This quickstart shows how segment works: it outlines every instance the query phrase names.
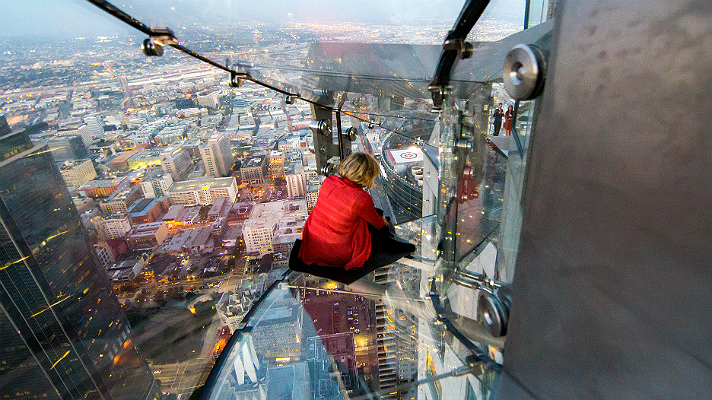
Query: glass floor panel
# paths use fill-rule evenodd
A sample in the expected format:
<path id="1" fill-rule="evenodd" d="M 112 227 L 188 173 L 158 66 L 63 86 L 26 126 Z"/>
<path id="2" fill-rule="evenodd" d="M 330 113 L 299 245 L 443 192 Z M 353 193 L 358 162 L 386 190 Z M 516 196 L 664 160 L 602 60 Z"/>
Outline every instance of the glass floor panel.
<path id="1" fill-rule="evenodd" d="M 477 332 L 487 338 L 487 333 L 472 320 L 469 327 L 463 317 L 442 309 L 432 278 L 438 268 L 433 264 L 435 217 L 430 217 L 397 226 L 398 235 L 417 244 L 418 250 L 414 257 L 377 270 L 351 285 L 344 285 L 331 280 L 288 270 L 274 281 L 260 301 L 236 328 L 233 336 L 206 383 L 203 399 L 276 398 L 358 399 L 363 398 L 421 398 L 417 391 L 428 391 L 431 399 L 467 398 L 469 392 L 485 399 L 493 388 L 499 366 L 494 360 L 501 357 L 496 347 L 472 343 L 467 337 Z M 465 334 L 452 330 L 455 325 L 462 327 Z M 490 345 L 499 339 L 488 337 Z M 455 324 L 449 324 L 448 315 Z"/>

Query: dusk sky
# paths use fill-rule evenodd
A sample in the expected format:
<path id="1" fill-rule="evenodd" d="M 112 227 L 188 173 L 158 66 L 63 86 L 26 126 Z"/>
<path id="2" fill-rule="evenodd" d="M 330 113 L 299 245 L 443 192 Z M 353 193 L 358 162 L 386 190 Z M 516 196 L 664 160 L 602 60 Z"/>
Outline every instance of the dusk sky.
<path id="1" fill-rule="evenodd" d="M 273 22 L 277 23 L 289 21 L 305 22 L 338 23 L 342 22 L 405 23 L 434 19 L 454 22 L 463 4 L 464 0 L 362 0 L 350 2 L 339 0 L 274 0 L 270 1 L 216 0 L 115 0 L 113 4 L 145 23 L 159 27 L 165 26 L 178 31 L 183 25 L 188 28 L 195 24 L 206 26 L 213 22 Z M 0 37 L 35 36 L 51 36 L 62 38 L 81 36 L 88 37 L 128 34 L 135 32 L 85 0 L 0 0 L 0 5 L 3 17 L 0 26 Z M 493 0 L 486 11 L 486 15 L 511 22 L 523 21 L 524 0 Z"/>

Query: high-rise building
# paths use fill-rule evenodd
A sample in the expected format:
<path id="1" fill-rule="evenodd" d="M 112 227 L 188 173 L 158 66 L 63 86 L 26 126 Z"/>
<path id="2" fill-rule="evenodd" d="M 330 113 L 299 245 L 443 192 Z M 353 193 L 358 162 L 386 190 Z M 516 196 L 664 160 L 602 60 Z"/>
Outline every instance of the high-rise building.
<path id="1" fill-rule="evenodd" d="M 276 201 L 265 203 L 255 205 L 252 213 L 243 226 L 243 234 L 247 253 L 258 252 L 263 255 L 274 251 L 273 242 L 276 232 L 283 234 L 287 232 L 286 228 L 292 227 L 295 230 L 302 226 L 307 214 L 306 201 L 303 200 L 299 201 Z M 300 222 L 290 226 L 287 222 L 296 222 Z M 284 220 L 282 227 L 285 229 L 280 229 L 280 223 Z M 292 238 L 296 240 L 298 236 Z"/>
<path id="2" fill-rule="evenodd" d="M 283 179 L 285 175 L 284 160 L 284 152 L 280 151 L 271 151 L 270 154 L 268 172 L 271 179 L 276 180 Z"/>
<path id="3" fill-rule="evenodd" d="M 168 195 L 172 205 L 202 205 L 213 204 L 218 198 L 226 198 L 233 203 L 238 192 L 236 181 L 234 177 L 219 178 L 205 177 L 204 178 L 174 183 L 169 190 Z"/>
<path id="4" fill-rule="evenodd" d="M 80 136 L 85 147 L 91 145 L 93 138 L 88 126 L 85 123 L 74 129 L 59 130 L 57 133 L 58 136 L 67 136 L 76 135 Z"/>
<path id="5" fill-rule="evenodd" d="M 94 248 L 99 259 L 101 265 L 104 269 L 108 269 L 116 260 L 111 248 L 104 240 L 94 245 Z"/>
<path id="6" fill-rule="evenodd" d="M 419 147 L 412 146 L 406 147 L 397 147 L 408 143 L 396 135 L 390 135 L 385 142 L 380 164 L 382 172 L 377 179 L 377 187 L 381 186 L 387 195 L 390 202 L 390 207 L 395 214 L 391 216 L 397 223 L 401 223 L 417 219 L 422 216 L 423 202 L 423 176 L 424 151 Z"/>
<path id="7" fill-rule="evenodd" d="M 77 160 L 72 162 L 68 161 L 63 164 L 59 167 L 62 176 L 67 186 L 73 186 L 78 187 L 97 176 L 95 169 L 91 160 Z"/>
<path id="8" fill-rule="evenodd" d="M 298 197 L 305 197 L 307 190 L 307 179 L 306 174 L 298 173 L 300 174 L 288 174 L 285 176 L 287 185 L 287 193 L 289 198 Z"/>
<path id="9" fill-rule="evenodd" d="M 306 193 L 307 205 L 308 209 L 312 209 L 315 207 L 320 189 L 320 185 L 319 185 L 311 183 L 307 185 L 307 195 Z"/>
<path id="10" fill-rule="evenodd" d="M 190 171 L 191 163 L 191 159 L 187 151 L 178 146 L 179 147 L 170 147 L 165 149 L 160 155 L 160 159 L 161 165 L 164 171 L 171 175 L 172 179 L 176 181 L 184 180 Z"/>
<path id="11" fill-rule="evenodd" d="M 0 137 L 12 133 L 12 130 L 3 114 L 5 113 L 0 113 Z"/>
<path id="12" fill-rule="evenodd" d="M 173 180 L 170 174 L 161 169 L 156 168 L 149 172 L 145 178 L 140 183 L 143 193 L 145 198 L 152 198 L 168 196 L 168 191 L 173 183 Z"/>
<path id="13" fill-rule="evenodd" d="M 197 99 L 198 105 L 210 108 L 218 108 L 219 104 L 220 104 L 219 100 L 219 96 L 217 91 L 204 95 L 197 95 Z"/>
<path id="14" fill-rule="evenodd" d="M 207 174 L 216 177 L 220 177 L 228 175 L 234 162 L 230 142 L 230 137 L 226 134 L 215 134 L 210 137 L 207 143 L 200 147 L 200 151 L 206 170 Z"/>
<path id="15" fill-rule="evenodd" d="M 83 118 L 90 132 L 93 137 L 102 137 L 104 134 L 103 124 L 100 117 L 96 115 L 88 115 Z"/>
<path id="16" fill-rule="evenodd" d="M 259 184 L 264 183 L 265 176 L 267 172 L 267 163 L 268 159 L 262 155 L 259 155 L 252 157 L 244 163 L 240 169 L 240 171 L 243 183 L 254 184 Z"/>
<path id="17" fill-rule="evenodd" d="M 21 399 L 47 398 L 52 399 L 153 399 L 160 397 L 160 390 L 146 362 L 138 353 L 128 324 L 94 253 L 56 165 L 46 144 L 33 145 L 23 132 L 0 136 L 0 155 L 14 154 L 0 161 L 0 338 L 0 391 L 4 398 Z"/>
<path id="18" fill-rule="evenodd" d="M 127 187 L 122 190 L 117 190 L 105 200 L 100 203 L 101 210 L 106 214 L 113 214 L 126 212 L 129 207 L 136 201 L 141 198 L 142 191 L 138 188 Z"/>
<path id="19" fill-rule="evenodd" d="M 243 224 L 243 234 L 247 253 L 257 252 L 264 254 L 273 252 L 272 241 L 278 219 L 282 217 L 283 207 L 283 202 L 268 202 L 270 203 L 256 204 L 249 219 Z"/>
<path id="20" fill-rule="evenodd" d="M 84 145 L 81 137 L 77 135 L 67 135 L 69 136 L 56 137 L 50 138 L 47 143 L 55 161 L 60 162 L 77 159 L 81 159 L 86 157 L 88 153 L 86 148 Z"/>
<path id="21" fill-rule="evenodd" d="M 125 237 L 125 235 L 131 228 L 128 216 L 121 214 L 113 214 L 101 220 L 101 225 L 104 231 L 105 235 L 107 239 L 112 239 Z"/>

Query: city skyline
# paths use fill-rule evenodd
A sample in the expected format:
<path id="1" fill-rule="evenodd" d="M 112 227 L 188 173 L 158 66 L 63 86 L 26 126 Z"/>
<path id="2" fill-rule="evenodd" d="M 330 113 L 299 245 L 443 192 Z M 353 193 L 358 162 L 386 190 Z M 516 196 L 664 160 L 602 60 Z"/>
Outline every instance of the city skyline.
<path id="1" fill-rule="evenodd" d="M 438 21 L 453 24 L 464 2 L 450 0 L 405 2 L 401 0 L 388 2 L 369 0 L 357 3 L 328 1 L 298 2 L 287 0 L 277 0 L 270 2 L 251 3 L 247 6 L 227 0 L 196 3 L 185 1 L 161 0 L 147 3 L 137 1 L 113 4 L 150 26 L 170 28 L 177 32 L 189 30 L 196 27 L 247 22 L 280 24 L 285 23 L 312 23 L 329 24 L 356 23 L 405 25 L 427 21 Z M 110 16 L 87 1 L 77 0 L 18 2 L 10 0 L 1 0 L 0 5 L 5 15 L 4 22 L 0 30 L 0 38 L 45 37 L 64 39 L 79 37 L 95 37 L 135 35 L 136 31 Z M 483 16 L 513 23 L 523 23 L 525 0 L 501 0 L 490 3 Z"/>

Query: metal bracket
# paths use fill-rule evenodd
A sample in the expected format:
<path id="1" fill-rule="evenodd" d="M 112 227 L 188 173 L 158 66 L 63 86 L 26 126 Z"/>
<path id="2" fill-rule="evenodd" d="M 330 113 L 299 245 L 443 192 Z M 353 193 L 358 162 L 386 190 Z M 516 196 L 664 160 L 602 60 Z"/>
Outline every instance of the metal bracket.
<path id="1" fill-rule="evenodd" d="M 162 56 L 164 53 L 164 46 L 178 44 L 178 41 L 172 30 L 165 28 L 159 29 L 152 29 L 150 37 L 143 41 L 142 50 L 146 56 Z"/>
<path id="2" fill-rule="evenodd" d="M 510 312 L 511 302 L 511 286 L 489 278 L 483 274 L 477 274 L 461 270 L 456 270 L 453 279 L 453 283 L 476 290 L 480 290 L 477 302 L 477 306 L 478 318 L 482 324 L 486 326 L 490 332 L 495 337 L 500 337 L 506 335 L 508 321 Z"/>
<path id="3" fill-rule="evenodd" d="M 231 71 L 230 76 L 229 86 L 234 88 L 238 88 L 242 86 L 244 82 L 243 80 L 243 76 L 238 74 L 239 73 L 232 72 Z"/>
<path id="4" fill-rule="evenodd" d="M 332 129 L 331 124 L 325 119 L 317 121 L 312 121 L 309 126 L 312 131 L 315 135 L 319 134 L 329 136 L 331 135 Z"/>
<path id="5" fill-rule="evenodd" d="M 345 136 L 351 142 L 355 141 L 358 137 L 358 130 L 354 127 L 350 127 L 341 135 Z"/>
<path id="6" fill-rule="evenodd" d="M 490 1 L 488 0 L 467 0 L 463 6 L 459 16 L 453 27 L 448 33 L 443 43 L 443 50 L 439 58 L 436 70 L 428 88 L 431 93 L 433 104 L 432 112 L 439 112 L 442 108 L 443 101 L 447 98 L 447 88 L 449 84 L 452 71 L 455 66 L 458 59 L 468 58 L 472 55 L 473 47 L 471 43 L 466 42 L 467 36 L 475 24 L 479 19 Z"/>
<path id="7" fill-rule="evenodd" d="M 449 50 L 453 50 L 457 51 L 459 59 L 466 59 L 472 57 L 474 47 L 471 42 L 469 42 L 463 39 L 452 39 L 446 40 L 443 44 L 443 50 L 447 51 Z"/>
<path id="8" fill-rule="evenodd" d="M 541 94 L 544 88 L 547 70 L 546 53 L 541 49 L 534 45 L 519 44 L 512 49 L 505 58 L 503 69 L 503 81 L 507 94 L 516 100 L 529 100 L 534 98 Z"/>

